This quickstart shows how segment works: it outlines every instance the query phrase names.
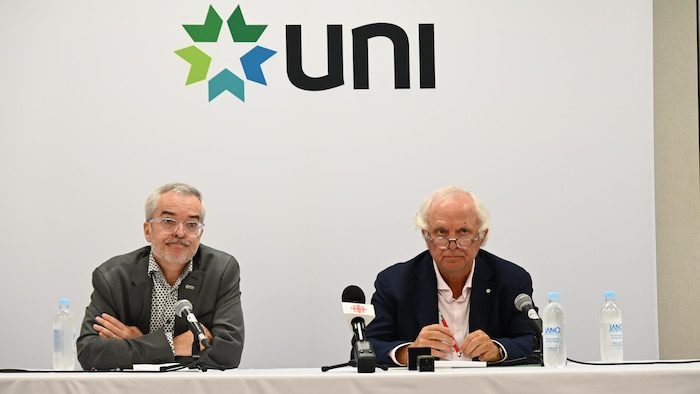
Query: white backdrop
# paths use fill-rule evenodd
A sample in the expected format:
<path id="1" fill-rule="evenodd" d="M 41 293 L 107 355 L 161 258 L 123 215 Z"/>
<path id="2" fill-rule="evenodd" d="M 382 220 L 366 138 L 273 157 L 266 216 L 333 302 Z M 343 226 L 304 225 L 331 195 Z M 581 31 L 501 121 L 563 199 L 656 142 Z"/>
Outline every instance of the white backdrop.
<path id="1" fill-rule="evenodd" d="M 347 284 L 358 284 L 370 298 L 375 275 L 388 265 L 411 258 L 425 248 L 410 220 L 424 196 L 437 187 L 456 183 L 476 192 L 492 211 L 493 220 L 488 250 L 525 267 L 533 275 L 536 303 L 544 305 L 547 291 L 558 289 L 568 313 L 570 358 L 597 360 L 597 316 L 604 289 L 617 289 L 624 314 L 626 359 L 646 359 L 658 357 L 655 269 L 652 62 L 652 8 L 650 0 L 448 1 L 241 1 L 44 1 L 0 2 L 0 40 L 4 52 L 0 64 L 0 204 L 5 210 L 0 233 L 0 264 L 4 277 L 0 292 L 13 323 L 0 326 L 1 367 L 49 367 L 51 363 L 51 322 L 60 296 L 70 297 L 79 321 L 89 300 L 91 271 L 106 259 L 142 246 L 143 201 L 152 188 L 169 181 L 184 181 L 202 189 L 208 211 L 203 243 L 236 255 L 241 264 L 246 339 L 241 368 L 309 367 L 345 361 L 349 352 L 350 333 L 340 313 L 340 294 Z M 181 24 L 202 24 L 210 3 L 225 20 L 239 3 L 248 24 L 269 24 L 258 44 L 279 52 L 262 65 L 268 86 L 246 83 L 246 102 L 225 93 L 208 103 L 206 82 L 183 86 L 190 66 L 173 52 L 193 44 Z M 370 89 L 352 89 L 352 28 L 376 22 L 394 23 L 408 32 L 411 48 L 411 89 L 395 90 L 390 43 L 382 37 L 370 40 Z M 326 24 L 343 24 L 345 85 L 315 93 L 294 88 L 286 76 L 285 25 L 302 24 L 304 70 L 313 77 L 326 74 Z M 436 89 L 418 88 L 418 23 L 435 25 Z M 214 56 L 209 78 L 225 67 L 242 77 L 237 59 L 254 44 L 233 44 L 225 24 L 217 43 L 196 44 Z"/>

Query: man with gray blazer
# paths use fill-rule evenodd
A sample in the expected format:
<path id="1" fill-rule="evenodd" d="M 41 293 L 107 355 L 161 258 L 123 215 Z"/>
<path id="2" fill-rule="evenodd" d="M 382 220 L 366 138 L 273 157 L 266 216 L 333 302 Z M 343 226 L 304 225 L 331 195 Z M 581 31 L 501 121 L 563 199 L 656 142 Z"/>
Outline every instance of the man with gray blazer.
<path id="1" fill-rule="evenodd" d="M 136 363 L 160 363 L 173 362 L 176 356 L 191 356 L 197 345 L 185 319 L 175 315 L 174 304 L 181 299 L 189 300 L 211 346 L 201 353 L 201 362 L 210 368 L 235 368 L 239 365 L 244 341 L 244 328 L 241 304 L 239 264 L 233 256 L 201 244 L 205 212 L 200 192 L 190 185 L 175 183 L 156 188 L 147 198 L 144 234 L 150 245 L 126 254 L 114 257 L 101 265 L 93 272 L 93 290 L 77 342 L 78 358 L 83 369 L 104 369 L 129 368 Z"/>

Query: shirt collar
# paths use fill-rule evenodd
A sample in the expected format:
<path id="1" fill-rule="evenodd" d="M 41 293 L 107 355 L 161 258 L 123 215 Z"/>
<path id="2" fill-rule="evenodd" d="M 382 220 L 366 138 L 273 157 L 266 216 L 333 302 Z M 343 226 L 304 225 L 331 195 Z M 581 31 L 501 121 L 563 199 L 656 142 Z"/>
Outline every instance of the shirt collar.
<path id="1" fill-rule="evenodd" d="M 437 287 L 438 293 L 444 297 L 449 300 L 455 300 L 453 297 L 452 292 L 449 286 L 441 275 L 437 266 L 437 264 L 433 259 L 433 265 L 437 280 Z M 472 268 L 467 278 L 464 286 L 462 290 L 462 294 L 458 299 L 465 298 L 472 287 L 473 276 L 476 266 L 475 259 L 472 264 Z"/>
<path id="2" fill-rule="evenodd" d="M 157 263 L 154 256 L 152 250 L 149 254 L 149 261 L 147 274 L 149 278 L 153 278 L 155 274 L 165 278 L 160 267 Z M 175 284 L 176 287 L 193 269 L 193 261 L 191 258 L 190 260 L 185 268 L 181 273 Z"/>

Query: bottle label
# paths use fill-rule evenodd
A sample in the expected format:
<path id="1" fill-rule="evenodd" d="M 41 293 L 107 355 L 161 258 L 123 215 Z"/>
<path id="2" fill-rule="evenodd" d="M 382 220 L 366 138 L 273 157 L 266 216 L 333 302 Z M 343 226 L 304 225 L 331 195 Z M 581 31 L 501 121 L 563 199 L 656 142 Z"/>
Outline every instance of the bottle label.
<path id="1" fill-rule="evenodd" d="M 621 350 L 623 346 L 623 330 L 622 323 L 609 323 L 607 333 L 608 341 L 613 349 Z"/>
<path id="2" fill-rule="evenodd" d="M 544 335 L 559 335 L 561 332 L 561 330 L 559 326 L 549 326 L 544 328 Z"/>
<path id="3" fill-rule="evenodd" d="M 53 336 L 54 352 L 59 353 L 63 352 L 64 348 L 64 340 L 63 329 L 61 328 L 54 328 L 53 331 Z"/>
<path id="4" fill-rule="evenodd" d="M 557 352 L 561 350 L 561 328 L 558 326 L 545 326 L 543 330 L 543 351 Z"/>

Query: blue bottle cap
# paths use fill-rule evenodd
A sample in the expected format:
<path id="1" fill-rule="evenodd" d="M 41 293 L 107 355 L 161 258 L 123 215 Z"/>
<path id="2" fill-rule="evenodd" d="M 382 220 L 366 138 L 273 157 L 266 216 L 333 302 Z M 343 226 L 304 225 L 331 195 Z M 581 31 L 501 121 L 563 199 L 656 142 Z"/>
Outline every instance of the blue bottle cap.
<path id="1" fill-rule="evenodd" d="M 560 293 L 557 291 L 552 291 L 548 292 L 548 299 L 551 301 L 559 301 L 560 297 Z"/>
<path id="2" fill-rule="evenodd" d="M 616 297 L 616 292 L 612 290 L 608 290 L 604 292 L 605 299 L 606 301 L 610 300 L 614 300 Z"/>
<path id="3" fill-rule="evenodd" d="M 64 297 L 59 299 L 59 306 L 70 306 L 70 301 L 69 299 Z"/>

